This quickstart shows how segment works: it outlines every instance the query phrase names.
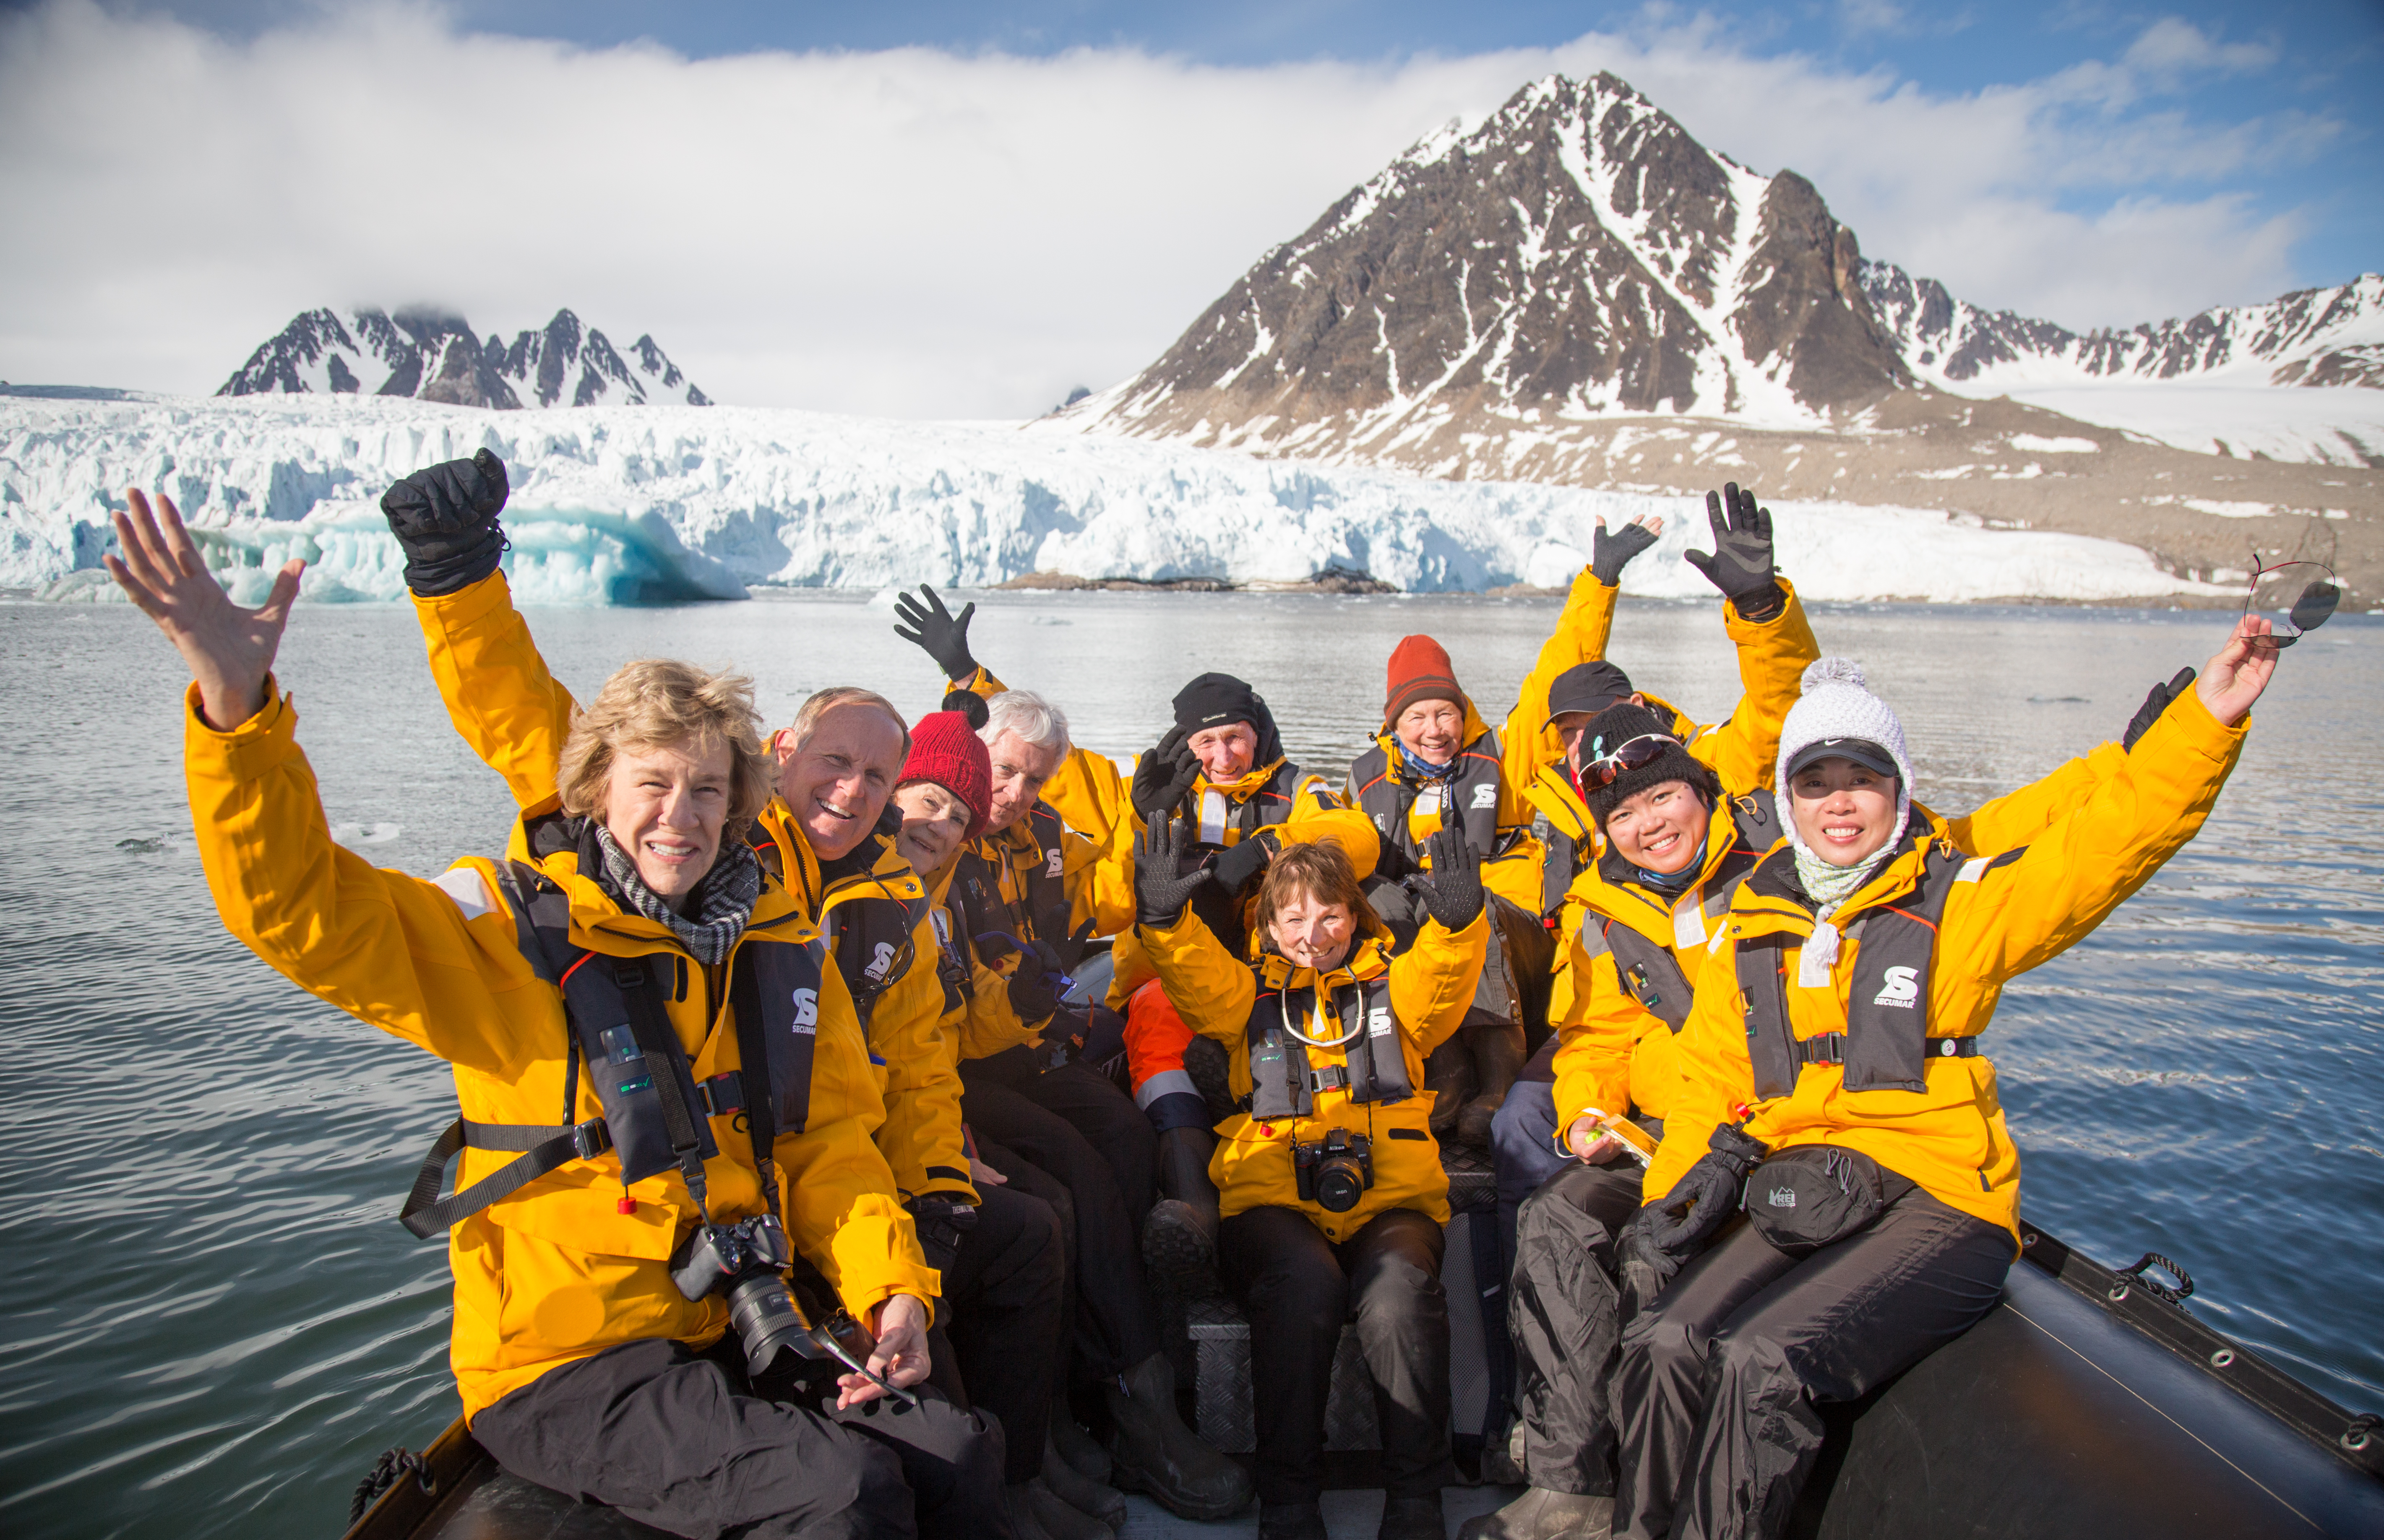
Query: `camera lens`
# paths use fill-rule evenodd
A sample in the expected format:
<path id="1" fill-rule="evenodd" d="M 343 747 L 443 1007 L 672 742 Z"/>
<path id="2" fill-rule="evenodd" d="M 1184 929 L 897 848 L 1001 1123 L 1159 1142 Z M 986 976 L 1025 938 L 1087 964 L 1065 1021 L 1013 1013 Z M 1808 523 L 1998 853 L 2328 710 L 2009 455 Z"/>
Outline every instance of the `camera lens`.
<path id="1" fill-rule="evenodd" d="M 1332 1156 L 1320 1162 L 1315 1180 L 1316 1202 L 1325 1211 L 1337 1213 L 1347 1211 L 1357 1207 L 1365 1186 L 1362 1175 L 1355 1161 L 1345 1156 Z"/>
<path id="2" fill-rule="evenodd" d="M 759 1271 L 738 1280 L 730 1287 L 727 1297 L 732 1322 L 746 1353 L 749 1375 L 759 1375 L 770 1367 L 782 1349 L 807 1336 L 809 1326 L 795 1304 L 784 1281 L 773 1272 Z"/>

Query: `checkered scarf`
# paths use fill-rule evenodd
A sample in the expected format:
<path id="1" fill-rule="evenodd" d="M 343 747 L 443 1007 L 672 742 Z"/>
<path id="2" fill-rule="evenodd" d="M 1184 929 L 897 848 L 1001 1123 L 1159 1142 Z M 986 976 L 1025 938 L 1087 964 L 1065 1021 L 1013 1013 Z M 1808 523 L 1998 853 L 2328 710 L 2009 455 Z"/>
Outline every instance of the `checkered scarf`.
<path id="1" fill-rule="evenodd" d="M 756 855 L 741 839 L 724 838 L 720 854 L 694 888 L 687 907 L 695 916 L 690 920 L 640 878 L 633 857 L 620 846 L 601 824 L 594 830 L 603 856 L 603 887 L 633 912 L 666 925 L 694 957 L 708 965 L 725 962 L 747 925 L 763 887 L 764 875 Z"/>

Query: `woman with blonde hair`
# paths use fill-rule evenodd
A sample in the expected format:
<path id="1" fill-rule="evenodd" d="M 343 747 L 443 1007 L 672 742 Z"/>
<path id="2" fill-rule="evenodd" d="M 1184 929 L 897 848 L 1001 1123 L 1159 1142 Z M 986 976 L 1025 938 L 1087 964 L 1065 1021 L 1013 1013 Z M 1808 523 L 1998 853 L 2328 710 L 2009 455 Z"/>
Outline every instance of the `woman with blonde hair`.
<path id="1" fill-rule="evenodd" d="M 739 838 L 771 787 L 747 681 L 677 663 L 643 661 L 618 671 L 572 725 L 553 799 L 523 811 L 504 860 L 466 859 L 433 882 L 375 868 L 332 842 L 314 779 L 270 670 L 304 564 L 290 563 L 259 610 L 236 606 L 207 570 L 169 501 L 155 517 L 135 490 L 108 570 L 190 664 L 185 759 L 197 841 L 217 909 L 233 935 L 303 988 L 453 1064 L 462 1116 L 438 1142 L 403 1215 L 416 1236 L 447 1235 L 455 1291 L 451 1359 L 474 1437 L 514 1473 L 685 1536 L 1004 1534 L 998 1438 L 977 1416 L 908 1391 L 926 1376 L 929 1305 L 938 1286 L 871 1136 L 884 1113 L 848 997 L 802 911 Z M 793 1302 L 783 1271 L 799 1252 L 873 1335 L 844 1333 L 854 1369 L 823 1389 L 788 1372 L 828 1347 Z M 455 1195 L 439 1199 L 440 1167 L 462 1153 Z"/>

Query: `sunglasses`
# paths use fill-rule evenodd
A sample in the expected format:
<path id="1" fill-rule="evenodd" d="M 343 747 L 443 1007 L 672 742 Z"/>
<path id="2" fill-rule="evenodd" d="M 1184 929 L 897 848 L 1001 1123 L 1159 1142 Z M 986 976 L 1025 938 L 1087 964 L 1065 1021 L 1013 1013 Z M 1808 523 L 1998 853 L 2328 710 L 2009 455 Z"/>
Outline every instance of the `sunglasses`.
<path id="1" fill-rule="evenodd" d="M 2321 563 L 2306 561 L 2285 562 L 2270 567 L 2261 566 L 2256 550 L 2253 553 L 2253 567 L 2243 614 L 2251 614 L 2263 583 L 2294 568 L 2311 568 L 2325 574 L 2325 578 L 2308 582 L 2287 613 L 2286 623 L 2291 630 L 2271 636 L 2277 648 L 2288 647 L 2332 616 L 2341 597 L 2334 570 Z"/>
<path id="2" fill-rule="evenodd" d="M 1668 736 L 1648 734 L 1628 739 L 1612 751 L 1585 763 L 1581 770 L 1581 780 L 1585 788 L 1600 788 L 1609 785 L 1622 774 L 1652 763 L 1662 755 L 1667 749 L 1682 747 L 1677 739 Z"/>

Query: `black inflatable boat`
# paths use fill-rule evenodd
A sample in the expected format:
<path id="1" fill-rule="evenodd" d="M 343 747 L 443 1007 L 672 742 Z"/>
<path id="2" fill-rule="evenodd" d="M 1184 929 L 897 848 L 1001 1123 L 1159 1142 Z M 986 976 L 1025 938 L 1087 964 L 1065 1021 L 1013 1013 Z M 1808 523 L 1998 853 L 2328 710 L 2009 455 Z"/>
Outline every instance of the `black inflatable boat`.
<path id="1" fill-rule="evenodd" d="M 2067 1540 L 2278 1540 L 2281 1537 L 2384 1538 L 2384 1422 L 2373 1414 L 2353 1415 L 2197 1321 L 2183 1305 L 2192 1282 L 2157 1257 L 2117 1273 L 2028 1227 L 2022 1262 L 2011 1271 L 2001 1305 L 1980 1324 L 1864 1402 L 1829 1410 L 1830 1439 L 1797 1513 L 1794 1534 L 1824 1540 L 1946 1540 L 1955 1537 L 2042 1536 Z M 659 1534 L 619 1514 L 527 1484 L 498 1470 L 458 1421 L 405 1468 L 347 1533 L 349 1540 L 600 1540 Z"/>

